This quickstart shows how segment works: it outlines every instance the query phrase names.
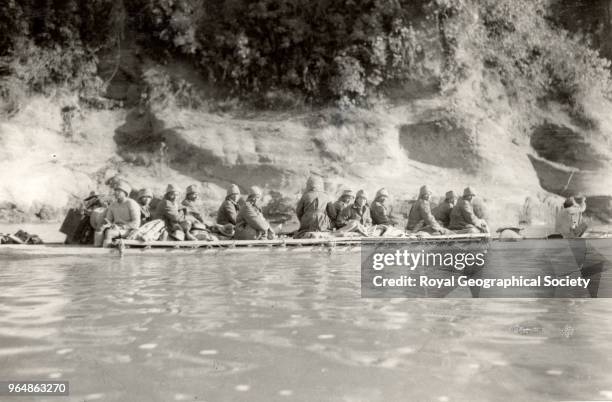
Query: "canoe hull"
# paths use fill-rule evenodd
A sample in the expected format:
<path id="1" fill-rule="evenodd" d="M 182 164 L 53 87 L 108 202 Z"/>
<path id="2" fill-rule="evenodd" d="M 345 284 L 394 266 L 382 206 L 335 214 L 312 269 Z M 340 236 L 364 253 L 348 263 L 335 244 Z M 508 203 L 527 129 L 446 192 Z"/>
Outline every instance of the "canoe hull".
<path id="1" fill-rule="evenodd" d="M 183 253 L 202 253 L 237 252 L 246 253 L 258 250 L 270 250 L 295 252 L 300 251 L 310 252 L 319 251 L 329 252 L 333 250 L 344 251 L 360 251 L 362 242 L 395 242 L 420 244 L 429 243 L 450 243 L 454 244 L 487 242 L 491 238 L 487 234 L 459 235 L 422 237 L 380 238 L 362 238 L 358 237 L 313 239 L 286 239 L 247 241 L 234 241 L 230 240 L 209 242 L 205 241 L 164 241 L 144 242 L 132 240 L 122 240 L 112 248 L 98 248 L 87 246 L 55 244 L 35 245 L 0 245 L 0 256 L 4 257 L 41 256 L 76 256 L 133 255 L 152 254 L 165 255 Z"/>

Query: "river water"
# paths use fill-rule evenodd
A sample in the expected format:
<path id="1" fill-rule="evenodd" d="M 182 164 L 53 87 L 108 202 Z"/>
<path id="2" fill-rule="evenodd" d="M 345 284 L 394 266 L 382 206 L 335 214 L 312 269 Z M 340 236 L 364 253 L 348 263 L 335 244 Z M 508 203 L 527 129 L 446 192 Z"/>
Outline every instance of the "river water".
<path id="1" fill-rule="evenodd" d="M 70 381 L 70 396 L 31 400 L 196 401 L 501 401 L 612 400 L 612 299 L 368 299 L 360 297 L 359 253 L 301 253 L 275 250 L 215 256 L 171 254 L 167 257 L 136 256 L 91 258 L 63 257 L 0 260 L 0 380 L 56 379 Z"/>

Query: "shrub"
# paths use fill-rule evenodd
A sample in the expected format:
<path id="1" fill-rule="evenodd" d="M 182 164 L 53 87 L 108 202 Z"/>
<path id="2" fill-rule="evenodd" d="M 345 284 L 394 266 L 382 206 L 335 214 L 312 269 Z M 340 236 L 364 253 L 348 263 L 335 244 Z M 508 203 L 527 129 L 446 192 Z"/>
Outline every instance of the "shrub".
<path id="1" fill-rule="evenodd" d="M 197 36 L 201 50 L 199 54 L 201 64 L 211 79 L 228 84 L 237 93 L 258 92 L 277 87 L 300 90 L 312 99 L 343 99 L 350 103 L 361 100 L 378 91 L 384 83 L 394 80 L 414 79 L 420 59 L 416 54 L 423 52 L 424 47 L 416 44 L 416 30 L 407 28 L 409 18 L 420 10 L 423 1 L 370 0 L 366 1 L 341 0 L 337 1 L 317 0 L 306 2 L 295 0 L 261 0 L 248 2 L 226 1 L 206 3 Z"/>
<path id="2" fill-rule="evenodd" d="M 609 71 L 610 62 L 600 57 L 579 38 L 552 24 L 549 17 L 550 5 L 549 0 L 484 0 L 474 4 L 468 1 L 452 0 L 438 0 L 443 14 L 451 16 L 443 19 L 442 37 L 449 46 L 446 53 L 448 64 L 442 77 L 442 88 L 449 93 L 458 88 L 466 78 L 483 67 L 499 76 L 512 103 L 521 110 L 522 118 L 528 120 L 530 115 L 539 108 L 541 101 L 555 100 L 569 105 L 576 116 L 589 120 L 584 114 L 583 101 L 588 97 L 598 97 L 609 98 L 612 88 Z M 479 13 L 474 15 L 474 9 Z"/>
<path id="3" fill-rule="evenodd" d="M 93 52 L 86 50 L 79 42 L 71 43 L 63 47 L 58 45 L 51 48 L 40 47 L 30 40 L 20 40 L 6 64 L 13 77 L 23 84 L 28 91 L 47 93 L 56 85 L 65 86 L 74 91 L 97 91 L 102 84 L 101 80 L 96 77 L 97 67 L 97 58 Z"/>
<path id="4" fill-rule="evenodd" d="M 136 20 L 136 27 L 143 32 L 149 32 L 153 38 L 183 54 L 194 54 L 199 48 L 199 44 L 196 38 L 196 32 L 205 0 L 136 0 L 128 3 L 127 8 L 132 16 L 139 16 Z"/>
<path id="5" fill-rule="evenodd" d="M 58 0 L 41 2 L 32 0 L 17 1 L 9 0 L 7 4 L 0 8 L 0 57 L 0 78 L 4 81 L 1 86 L 2 98 L 5 103 L 16 105 L 15 100 L 20 92 L 28 91 L 50 93 L 56 86 L 88 95 L 96 94 L 103 87 L 102 82 L 97 76 L 97 61 L 96 52 L 106 46 L 114 45 L 121 38 L 125 17 L 122 0 L 95 0 L 84 2 L 73 0 Z M 4 77 L 11 77 L 8 84 Z"/>
<path id="6" fill-rule="evenodd" d="M 154 68 L 151 68 L 143 73 L 143 79 L 148 88 L 148 101 L 154 104 L 164 107 L 170 105 L 175 105 L 180 107 L 197 108 L 204 103 L 196 88 L 184 79 L 175 78 L 164 72 Z"/>
<path id="7" fill-rule="evenodd" d="M 301 108 L 305 103 L 303 94 L 298 91 L 294 91 L 283 89 L 277 89 L 273 88 L 262 93 L 255 97 L 251 103 L 256 107 L 260 109 L 271 110 L 293 110 Z"/>
<path id="8" fill-rule="evenodd" d="M 9 77 L 9 78 L 0 82 L 0 117 L 9 117 L 18 112 L 25 98 L 25 93 L 21 84 L 18 80 L 13 77 Z"/>

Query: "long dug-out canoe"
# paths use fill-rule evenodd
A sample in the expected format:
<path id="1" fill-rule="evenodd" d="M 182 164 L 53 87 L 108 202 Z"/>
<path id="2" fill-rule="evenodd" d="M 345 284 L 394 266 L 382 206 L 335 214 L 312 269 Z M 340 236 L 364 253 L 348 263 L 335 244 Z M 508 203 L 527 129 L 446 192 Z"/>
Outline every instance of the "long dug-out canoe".
<path id="1" fill-rule="evenodd" d="M 448 243 L 453 244 L 481 242 L 486 242 L 490 240 L 490 234 L 454 234 L 455 235 L 419 237 L 421 236 L 380 238 L 348 237 L 339 237 L 304 239 L 244 240 L 194 241 L 159 241 L 145 242 L 134 240 L 123 240 L 116 242 L 112 248 L 98 248 L 90 246 L 78 245 L 51 244 L 35 245 L 0 245 L 0 257 L 55 256 L 71 256 L 129 255 L 156 254 L 202 252 L 217 253 L 223 251 L 249 252 L 256 250 L 277 249 L 306 251 L 339 249 L 359 252 L 361 244 L 365 242 L 394 242 L 424 244 L 429 243 Z"/>

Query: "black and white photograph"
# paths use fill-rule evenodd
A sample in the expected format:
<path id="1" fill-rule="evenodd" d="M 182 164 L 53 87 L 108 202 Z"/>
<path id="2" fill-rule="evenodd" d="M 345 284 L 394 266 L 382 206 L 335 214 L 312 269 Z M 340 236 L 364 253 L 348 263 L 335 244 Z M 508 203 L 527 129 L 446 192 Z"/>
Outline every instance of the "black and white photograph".
<path id="1" fill-rule="evenodd" d="M 612 401 L 612 0 L 0 0 L 0 401 L 66 402 L 279 401 L 366 402 Z"/>

